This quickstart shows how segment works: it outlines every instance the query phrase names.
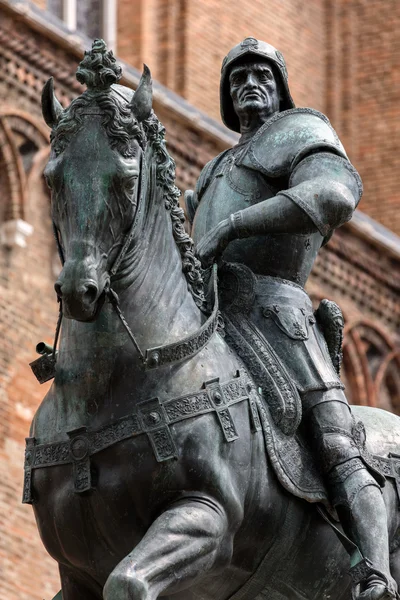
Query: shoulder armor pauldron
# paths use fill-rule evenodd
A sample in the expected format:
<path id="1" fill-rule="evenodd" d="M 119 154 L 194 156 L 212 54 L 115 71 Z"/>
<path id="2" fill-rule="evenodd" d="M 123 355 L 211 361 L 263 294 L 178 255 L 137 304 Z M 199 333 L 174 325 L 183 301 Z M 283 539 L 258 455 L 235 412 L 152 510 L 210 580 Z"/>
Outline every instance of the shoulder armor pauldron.
<path id="1" fill-rule="evenodd" d="M 328 151 L 346 157 L 345 151 L 337 135 L 326 116 L 316 110 L 308 108 L 297 108 L 278 113 L 266 122 L 257 132 L 252 139 L 247 150 L 240 163 L 257 170 L 270 177 L 279 177 L 289 175 L 296 164 L 304 157 L 316 151 Z"/>

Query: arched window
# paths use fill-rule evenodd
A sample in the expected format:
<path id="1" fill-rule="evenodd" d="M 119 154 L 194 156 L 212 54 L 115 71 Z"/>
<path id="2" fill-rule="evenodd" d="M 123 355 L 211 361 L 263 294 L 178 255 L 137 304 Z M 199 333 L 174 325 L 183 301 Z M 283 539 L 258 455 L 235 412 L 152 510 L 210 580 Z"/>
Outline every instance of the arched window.
<path id="1" fill-rule="evenodd" d="M 29 191 L 28 183 L 35 156 L 39 150 L 48 146 L 48 135 L 44 127 L 39 124 L 29 115 L 17 110 L 10 110 L 6 109 L 0 112 L 0 247 L 26 246 L 25 238 L 32 233 L 32 227 L 26 220 L 26 202 Z"/>
<path id="2" fill-rule="evenodd" d="M 11 195 L 11 184 L 9 175 L 8 171 L 7 150 L 4 144 L 4 132 L 0 130 L 0 143 L 2 146 L 0 153 L 0 227 L 4 222 L 6 218 L 6 212 L 8 208 L 8 200 Z M 1 123 L 0 126 L 1 129 Z"/>
<path id="3" fill-rule="evenodd" d="M 365 319 L 346 325 L 343 353 L 343 379 L 346 385 L 346 390 L 350 403 L 375 406 L 400 414 L 400 348 L 396 342 L 389 333 L 376 324 Z"/>
<path id="4" fill-rule="evenodd" d="M 366 318 L 350 318 L 344 310 L 343 315 L 345 321 L 341 378 L 345 385 L 347 398 L 351 404 L 372 406 L 391 411 L 400 416 L 400 348 L 399 339 L 381 325 Z M 314 290 L 311 294 L 313 305 L 317 307 L 323 296 Z"/>

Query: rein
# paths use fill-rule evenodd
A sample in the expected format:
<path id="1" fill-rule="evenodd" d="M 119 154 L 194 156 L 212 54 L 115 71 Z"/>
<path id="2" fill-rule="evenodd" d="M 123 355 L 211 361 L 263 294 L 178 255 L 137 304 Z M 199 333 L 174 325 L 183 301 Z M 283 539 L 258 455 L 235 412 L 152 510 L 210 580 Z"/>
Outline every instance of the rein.
<path id="1" fill-rule="evenodd" d="M 121 321 L 135 347 L 139 354 L 141 360 L 146 369 L 152 369 L 181 361 L 192 357 L 205 347 L 218 328 L 219 324 L 219 308 L 217 278 L 217 265 L 214 263 L 211 278 L 211 282 L 213 294 L 213 308 L 211 314 L 202 326 L 194 333 L 174 343 L 155 347 L 142 351 L 119 306 L 119 301 L 118 296 L 115 291 L 110 288 L 106 291 L 109 300 Z"/>
<path id="2" fill-rule="evenodd" d="M 211 279 L 211 291 L 213 298 L 213 306 L 210 316 L 196 332 L 176 342 L 147 349 L 142 351 L 120 307 L 118 294 L 108 285 L 105 290 L 105 294 L 120 320 L 139 355 L 141 361 L 146 369 L 153 369 L 170 364 L 182 361 L 192 357 L 205 347 L 218 328 L 220 320 L 218 296 L 217 271 L 217 265 L 213 264 Z M 121 249 L 109 271 L 110 277 L 116 273 L 131 244 L 138 221 L 136 212 L 130 231 L 127 235 Z M 52 359 L 56 361 L 56 352 L 62 321 L 62 300 L 58 297 L 59 307 L 59 313 L 52 352 Z M 65 259 L 57 228 L 53 221 L 53 230 L 61 263 L 64 267 Z M 143 170 L 143 164 L 140 173 L 139 184 L 140 188 L 138 195 L 139 199 L 137 212 L 141 204 L 143 188 L 142 184 Z"/>

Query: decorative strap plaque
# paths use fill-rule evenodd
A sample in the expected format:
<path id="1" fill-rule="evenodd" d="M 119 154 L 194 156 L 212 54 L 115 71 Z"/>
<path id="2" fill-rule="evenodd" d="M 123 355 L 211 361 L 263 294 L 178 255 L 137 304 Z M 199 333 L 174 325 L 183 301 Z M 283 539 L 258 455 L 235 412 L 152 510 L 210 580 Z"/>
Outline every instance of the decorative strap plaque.
<path id="1" fill-rule="evenodd" d="M 253 431 L 258 431 L 261 427 L 254 397 L 257 392 L 246 373 L 238 371 L 236 377 L 225 383 L 220 383 L 219 378 L 205 382 L 199 391 L 184 396 L 163 401 L 154 398 L 138 404 L 136 413 L 127 416 L 94 430 L 83 427 L 68 432 L 69 440 L 45 444 L 37 444 L 34 436 L 26 439 L 25 467 L 23 503 L 33 503 L 32 484 L 32 473 L 35 469 L 69 464 L 73 464 L 73 470 L 75 493 L 89 492 L 92 488 L 90 457 L 123 440 L 143 434 L 147 435 L 158 463 L 178 457 L 177 449 L 169 426 L 183 420 L 209 413 L 215 413 L 223 435 L 226 442 L 232 442 L 238 438 L 238 433 L 229 407 L 246 400 L 249 402 L 251 427 Z"/>

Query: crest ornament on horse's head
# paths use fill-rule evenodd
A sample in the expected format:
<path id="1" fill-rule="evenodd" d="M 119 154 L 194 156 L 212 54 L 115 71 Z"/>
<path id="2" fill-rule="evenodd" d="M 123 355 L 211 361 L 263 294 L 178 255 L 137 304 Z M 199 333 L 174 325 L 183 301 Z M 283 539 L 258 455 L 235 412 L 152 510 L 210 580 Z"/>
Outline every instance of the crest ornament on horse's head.
<path id="1" fill-rule="evenodd" d="M 107 49 L 106 43 L 101 39 L 96 39 L 93 43 L 91 51 L 85 51 L 84 58 L 79 65 L 76 74 L 77 80 L 82 84 L 86 85 L 88 89 L 95 92 L 109 89 L 111 85 L 119 82 L 122 76 L 122 69 L 117 63 L 112 51 Z"/>
<path id="2" fill-rule="evenodd" d="M 117 63 L 112 50 L 108 50 L 105 42 L 101 39 L 95 39 L 90 51 L 86 51 L 83 59 L 79 65 L 76 74 L 76 78 L 82 85 L 86 85 L 89 92 L 93 94 L 100 93 L 110 89 L 112 85 L 118 84 L 122 76 L 122 69 Z M 150 69 L 145 64 L 143 74 L 138 87 L 131 101 L 131 109 L 137 121 L 141 122 L 149 117 L 152 109 L 152 83 Z M 56 127 L 63 113 L 63 108 L 54 92 L 54 82 L 52 76 L 45 84 L 42 94 L 42 111 L 44 119 L 47 125 L 52 128 Z"/>

